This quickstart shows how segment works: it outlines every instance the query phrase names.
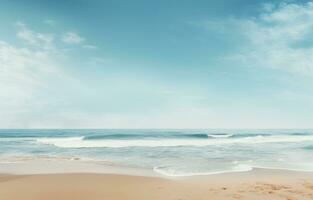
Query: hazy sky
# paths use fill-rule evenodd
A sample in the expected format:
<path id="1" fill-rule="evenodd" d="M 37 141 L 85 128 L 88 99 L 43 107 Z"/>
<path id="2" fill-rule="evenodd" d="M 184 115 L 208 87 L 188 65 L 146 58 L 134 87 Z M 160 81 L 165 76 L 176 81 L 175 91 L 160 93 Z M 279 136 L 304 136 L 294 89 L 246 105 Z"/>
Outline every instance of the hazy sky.
<path id="1" fill-rule="evenodd" d="M 161 0 L 155 1 L 123 0 L 30 0 L 26 1 L 8 0 L 0 0 L 0 128 L 7 128 L 313 128 L 313 3 L 306 1 L 213 0 Z"/>

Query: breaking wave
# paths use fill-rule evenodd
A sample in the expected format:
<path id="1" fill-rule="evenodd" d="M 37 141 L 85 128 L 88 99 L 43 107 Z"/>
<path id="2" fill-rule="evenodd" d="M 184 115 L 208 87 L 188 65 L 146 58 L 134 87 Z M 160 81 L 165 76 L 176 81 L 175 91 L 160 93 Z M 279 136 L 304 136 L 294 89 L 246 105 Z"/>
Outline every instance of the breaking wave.
<path id="1" fill-rule="evenodd" d="M 186 171 L 176 170 L 170 167 L 154 167 L 153 170 L 154 171 L 159 174 L 166 176 L 173 177 L 180 177 L 195 176 L 208 175 L 221 174 L 228 173 L 241 172 L 245 172 L 253 170 L 253 167 L 248 165 L 239 165 L 227 170 L 207 171 L 199 172 L 190 172 Z"/>
<path id="2" fill-rule="evenodd" d="M 185 138 L 134 138 L 129 140 L 108 138 L 108 139 L 103 138 L 99 139 L 87 139 L 84 137 L 51 138 L 40 138 L 36 139 L 37 142 L 45 144 L 54 145 L 58 147 L 65 148 L 78 148 L 107 147 L 111 148 L 134 147 L 164 147 L 187 146 L 198 146 L 221 145 L 244 144 L 271 143 L 285 143 L 304 142 L 313 141 L 313 135 L 272 135 L 268 136 L 256 135 L 255 136 L 238 138 L 229 136 L 206 138 L 208 139 L 196 138 L 191 139 Z"/>

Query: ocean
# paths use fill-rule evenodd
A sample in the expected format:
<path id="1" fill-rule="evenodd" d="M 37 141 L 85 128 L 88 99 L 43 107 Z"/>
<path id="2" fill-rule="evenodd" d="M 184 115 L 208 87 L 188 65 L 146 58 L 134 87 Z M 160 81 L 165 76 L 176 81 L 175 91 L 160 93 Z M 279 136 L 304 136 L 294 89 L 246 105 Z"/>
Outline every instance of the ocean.
<path id="1" fill-rule="evenodd" d="M 63 129 L 45 130 L 33 129 L 21 130 L 4 130 L 0 131 L 0 163 L 25 162 L 29 160 L 46 159 L 56 160 L 60 159 L 92 161 L 102 163 L 110 163 L 116 165 L 153 170 L 157 173 L 168 176 L 181 176 L 204 175 L 232 172 L 248 171 L 255 168 L 283 169 L 301 171 L 313 171 L 313 130 L 224 130 L 220 129 L 194 130 L 113 130 L 105 129 L 93 130 L 81 129 L 77 130 Z"/>

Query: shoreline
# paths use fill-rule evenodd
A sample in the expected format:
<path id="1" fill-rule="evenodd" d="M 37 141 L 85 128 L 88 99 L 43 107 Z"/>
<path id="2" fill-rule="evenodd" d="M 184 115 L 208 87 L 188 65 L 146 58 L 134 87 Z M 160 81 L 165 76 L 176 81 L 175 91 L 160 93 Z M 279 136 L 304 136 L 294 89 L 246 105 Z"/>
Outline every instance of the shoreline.
<path id="1" fill-rule="evenodd" d="M 103 161 L 93 161 L 71 160 L 62 160 L 64 161 L 56 160 L 30 160 L 32 161 L 10 162 L 4 163 L 0 163 L 0 174 L 23 175 L 30 175 L 61 174 L 85 173 L 96 174 L 105 174 L 128 175 L 138 176 L 153 177 L 163 177 L 162 175 L 157 173 L 152 170 L 143 168 L 123 166 L 110 163 Z"/>
<path id="2" fill-rule="evenodd" d="M 274 169 L 266 169 L 254 168 L 250 171 L 225 173 L 217 174 L 179 177 L 169 176 L 163 176 L 154 172 L 151 170 L 113 165 L 104 162 L 101 164 L 98 162 L 71 160 L 56 161 L 54 160 L 35 160 L 16 163 L 0 163 L 0 200 L 66 200 L 70 199 L 81 200 L 98 200 L 102 199 L 117 200 L 205 200 L 290 200 L 313 200 L 313 172 L 305 172 Z"/>
<path id="3" fill-rule="evenodd" d="M 151 177 L 136 175 L 106 174 L 100 173 L 73 173 L 18 175 L 0 174 L 0 200 L 17 200 L 21 199 L 26 200 L 40 200 L 44 199 L 49 200 L 66 200 L 70 199 L 81 200 L 96 200 L 100 199 L 121 200 L 203 200 L 207 199 L 220 200 L 259 200 L 263 199 L 272 200 L 309 200 L 313 199 L 313 173 L 297 172 L 291 172 L 279 170 L 268 170 L 256 169 L 248 172 L 232 173 L 203 176 L 198 176 L 175 179 L 170 179 L 159 177 Z"/>
<path id="4" fill-rule="evenodd" d="M 104 174 L 129 175 L 132 176 L 155 177 L 171 179 L 180 179 L 198 177 L 202 177 L 218 175 L 222 175 L 242 173 L 247 173 L 257 171 L 270 171 L 290 173 L 304 173 L 313 175 L 313 171 L 305 170 L 301 170 L 278 168 L 255 167 L 249 166 L 248 168 L 240 170 L 235 170 L 221 171 L 201 173 L 193 173 L 182 175 L 177 175 L 167 174 L 157 171 L 154 167 L 153 169 L 136 167 L 129 166 L 125 166 L 109 162 L 103 161 L 81 160 L 71 160 L 67 159 L 61 160 L 50 160 L 39 159 L 35 160 L 29 160 L 10 162 L 0 162 L 0 174 L 22 175 L 51 174 L 66 174 L 81 173 Z"/>

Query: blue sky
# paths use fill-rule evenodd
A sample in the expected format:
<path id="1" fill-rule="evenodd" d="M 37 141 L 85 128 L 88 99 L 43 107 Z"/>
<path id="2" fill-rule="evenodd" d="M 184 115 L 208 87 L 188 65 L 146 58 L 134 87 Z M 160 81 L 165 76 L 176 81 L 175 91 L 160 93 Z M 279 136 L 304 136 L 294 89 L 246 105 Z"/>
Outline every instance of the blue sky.
<path id="1" fill-rule="evenodd" d="M 182 0 L 150 1 L 136 0 L 132 1 L 68 0 L 43 1 L 35 0 L 26 1 L 2 0 L 0 10 L 0 128 L 7 128 L 312 128 L 313 110 L 313 3 L 306 1 L 256 1 L 240 0 L 198 1 Z"/>

